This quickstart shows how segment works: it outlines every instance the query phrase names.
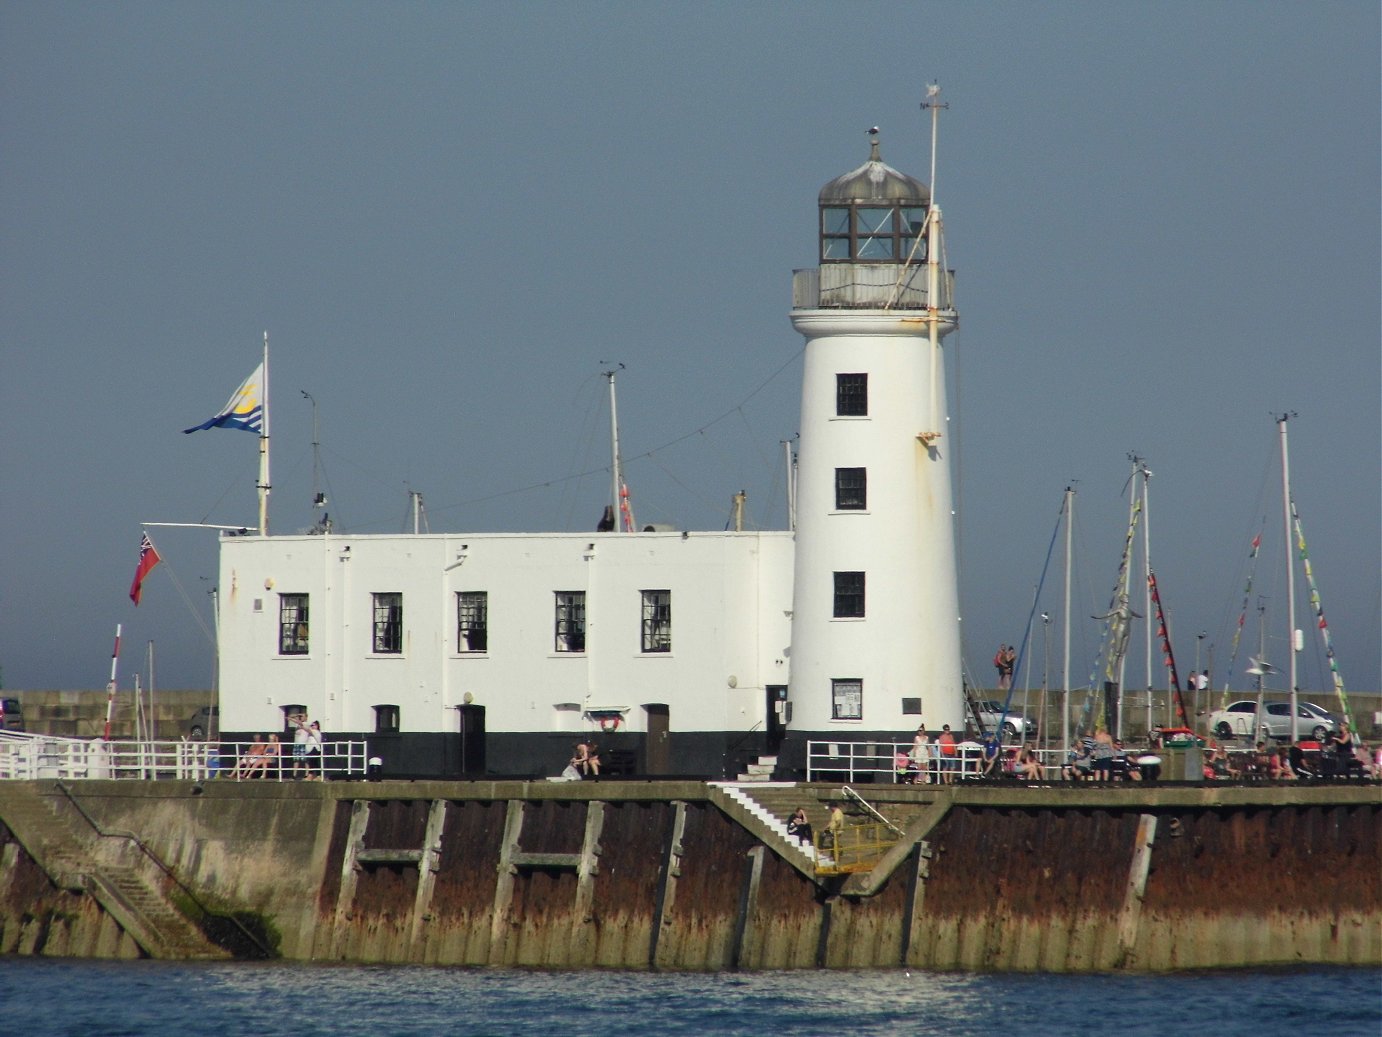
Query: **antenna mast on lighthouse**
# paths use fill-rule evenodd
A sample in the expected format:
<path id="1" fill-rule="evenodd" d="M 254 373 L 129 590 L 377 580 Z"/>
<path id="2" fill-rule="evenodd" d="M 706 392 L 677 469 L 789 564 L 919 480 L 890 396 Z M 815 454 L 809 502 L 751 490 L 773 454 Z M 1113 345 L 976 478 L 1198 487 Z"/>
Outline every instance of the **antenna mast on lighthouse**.
<path id="1" fill-rule="evenodd" d="M 930 375 L 929 428 L 917 436 L 928 449 L 943 435 L 938 420 L 941 410 L 939 376 L 940 350 L 940 317 L 943 238 L 941 211 L 936 201 L 936 177 L 939 111 L 950 106 L 938 100 L 942 89 L 934 82 L 927 87 L 927 100 L 921 104 L 921 110 L 931 112 L 931 136 L 930 193 L 927 214 L 927 317 L 929 328 Z"/>
<path id="2" fill-rule="evenodd" d="M 625 483 L 619 446 L 615 378 L 618 371 L 626 368 L 621 361 L 618 366 L 602 372 L 609 382 L 611 439 L 611 505 L 615 531 L 632 532 L 634 529 L 634 521 L 628 489 Z"/>

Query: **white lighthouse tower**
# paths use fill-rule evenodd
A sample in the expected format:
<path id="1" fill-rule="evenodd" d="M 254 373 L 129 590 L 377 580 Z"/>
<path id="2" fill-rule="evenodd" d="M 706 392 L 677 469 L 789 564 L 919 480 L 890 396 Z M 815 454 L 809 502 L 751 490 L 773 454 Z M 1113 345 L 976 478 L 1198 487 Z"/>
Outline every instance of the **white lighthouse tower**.
<path id="1" fill-rule="evenodd" d="M 928 186 L 881 161 L 877 129 L 873 129 L 868 162 L 826 184 L 819 194 L 819 267 L 794 273 L 792 323 L 806 340 L 801 410 L 789 696 L 793 763 L 804 739 L 871 736 L 892 740 L 907 737 L 923 720 L 931 730 L 964 722 L 952 499 L 952 483 L 942 339 L 957 326 L 938 210 Z"/>

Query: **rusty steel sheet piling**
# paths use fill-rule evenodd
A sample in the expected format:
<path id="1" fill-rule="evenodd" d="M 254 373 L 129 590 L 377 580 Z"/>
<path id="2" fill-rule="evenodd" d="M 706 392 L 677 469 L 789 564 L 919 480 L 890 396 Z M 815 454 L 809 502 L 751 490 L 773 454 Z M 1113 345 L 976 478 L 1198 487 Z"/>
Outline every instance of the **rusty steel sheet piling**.
<path id="1" fill-rule="evenodd" d="M 52 782 L 0 783 L 0 954 L 138 957 L 158 941 L 135 942 L 86 890 L 110 868 L 136 861 L 166 869 L 169 904 L 253 917 L 286 959 L 524 967 L 694 970 L 906 967 L 1030 972 L 1144 971 L 1300 963 L 1382 964 L 1382 788 L 1359 784 L 1308 787 L 882 786 L 861 793 L 906 833 L 865 873 L 817 877 L 797 847 L 719 789 L 692 781 L 263 783 L 90 781 L 62 790 Z M 840 793 L 831 785 L 800 785 L 775 795 L 817 809 Z"/>

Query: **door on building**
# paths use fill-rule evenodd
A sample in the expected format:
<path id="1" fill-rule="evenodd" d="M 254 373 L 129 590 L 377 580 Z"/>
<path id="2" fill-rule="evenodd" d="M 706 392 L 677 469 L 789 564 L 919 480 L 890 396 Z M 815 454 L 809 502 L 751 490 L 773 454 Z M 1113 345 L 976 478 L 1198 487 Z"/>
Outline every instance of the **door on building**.
<path id="1" fill-rule="evenodd" d="M 769 756 L 777 753 L 785 736 L 789 717 L 787 697 L 788 687 L 784 685 L 767 685 L 766 690 L 766 748 Z"/>
<path id="2" fill-rule="evenodd" d="M 646 720 L 645 762 L 644 773 L 651 775 L 671 774 L 670 731 L 670 713 L 668 705 L 659 703 L 644 705 Z"/>

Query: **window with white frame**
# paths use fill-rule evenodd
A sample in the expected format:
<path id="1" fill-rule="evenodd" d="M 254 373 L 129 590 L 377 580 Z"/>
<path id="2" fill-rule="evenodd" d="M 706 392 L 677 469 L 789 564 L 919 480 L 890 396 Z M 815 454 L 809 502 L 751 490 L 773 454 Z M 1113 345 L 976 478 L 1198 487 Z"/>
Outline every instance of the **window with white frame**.
<path id="1" fill-rule="evenodd" d="M 462 591 L 457 593 L 457 651 L 463 653 L 487 653 L 487 592 Z"/>
<path id="2" fill-rule="evenodd" d="M 307 655 L 309 650 L 309 596 L 305 594 L 279 594 L 280 628 L 279 655 Z"/>
<path id="3" fill-rule="evenodd" d="M 555 651 L 561 653 L 584 653 L 586 645 L 585 591 L 557 591 L 555 595 Z"/>
<path id="4" fill-rule="evenodd" d="M 862 680 L 857 678 L 832 679 L 832 719 L 841 720 L 862 720 Z"/>
<path id="5" fill-rule="evenodd" d="M 373 593 L 373 638 L 372 651 L 376 654 L 402 654 L 403 611 L 402 594 L 397 592 Z"/>
<path id="6" fill-rule="evenodd" d="M 641 594 L 642 600 L 641 651 L 645 653 L 666 653 L 671 651 L 671 590 L 643 590 Z"/>

